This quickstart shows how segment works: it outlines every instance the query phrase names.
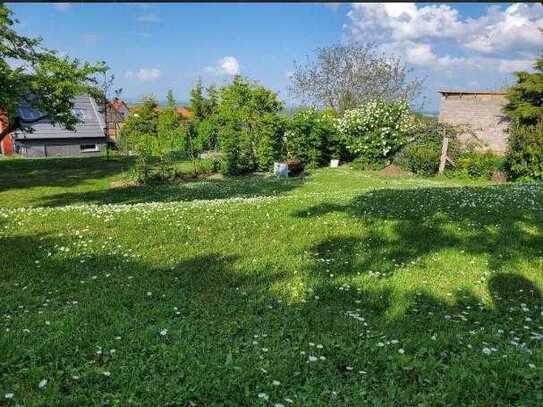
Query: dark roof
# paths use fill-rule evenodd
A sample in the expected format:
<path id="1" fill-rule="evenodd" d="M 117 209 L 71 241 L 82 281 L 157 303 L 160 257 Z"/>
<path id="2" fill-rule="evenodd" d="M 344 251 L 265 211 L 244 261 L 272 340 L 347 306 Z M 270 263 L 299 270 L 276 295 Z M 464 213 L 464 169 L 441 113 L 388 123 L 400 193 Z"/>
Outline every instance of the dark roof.
<path id="1" fill-rule="evenodd" d="M 104 123 L 103 118 L 93 98 L 87 95 L 82 95 L 74 98 L 74 109 L 83 116 L 83 121 L 75 125 L 75 131 L 68 130 L 60 126 L 53 126 L 47 118 L 37 121 L 29 126 L 34 130 L 31 132 L 20 130 L 16 131 L 14 135 L 16 139 L 44 140 L 47 139 L 67 139 L 90 138 L 106 138 L 103 131 Z"/>
<path id="2" fill-rule="evenodd" d="M 476 90 L 438 90 L 438 93 L 445 94 L 476 94 L 497 95 L 504 95 L 507 93 L 503 91 Z"/>

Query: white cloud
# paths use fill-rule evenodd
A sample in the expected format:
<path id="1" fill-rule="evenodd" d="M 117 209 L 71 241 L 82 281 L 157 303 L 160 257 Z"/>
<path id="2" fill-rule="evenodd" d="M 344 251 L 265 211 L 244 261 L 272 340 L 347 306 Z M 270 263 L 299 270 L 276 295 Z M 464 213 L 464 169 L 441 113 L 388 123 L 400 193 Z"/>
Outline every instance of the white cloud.
<path id="1" fill-rule="evenodd" d="M 161 20 L 159 16 L 155 14 L 145 14 L 137 17 L 137 21 L 139 22 L 150 23 L 157 23 L 161 22 Z"/>
<path id="2" fill-rule="evenodd" d="M 466 47 L 482 53 L 491 53 L 503 51 L 511 51 L 532 50 L 535 48 L 543 46 L 543 35 L 538 28 L 543 27 L 543 6 L 536 4 L 530 5 L 517 3 L 508 7 L 503 11 L 494 7 L 490 8 L 488 14 L 480 18 L 468 23 L 470 27 L 470 32 L 467 37 Z"/>
<path id="3" fill-rule="evenodd" d="M 161 73 L 160 69 L 156 68 L 140 68 L 137 72 L 129 71 L 125 72 L 125 77 L 129 79 L 136 79 L 140 81 L 147 82 L 155 81 L 161 78 Z"/>
<path id="4" fill-rule="evenodd" d="M 438 63 L 438 58 L 434 53 L 431 46 L 432 45 L 420 43 L 422 44 L 415 44 L 411 47 L 407 48 L 406 53 L 406 58 L 408 63 L 415 65 L 420 65 L 424 66 L 433 65 Z"/>
<path id="5" fill-rule="evenodd" d="M 461 49 L 487 54 L 509 51 L 515 53 L 526 51 L 532 52 L 543 45 L 543 35 L 539 30 L 543 25 L 543 6 L 536 4 L 513 4 L 504 9 L 495 6 L 487 8 L 487 13 L 477 18 L 463 18 L 456 9 L 448 5 L 417 5 L 413 3 L 366 3 L 362 4 L 354 4 L 348 15 L 350 22 L 345 26 L 347 37 L 351 40 L 371 40 L 379 42 L 393 42 L 402 43 L 406 41 L 424 42 L 440 40 L 449 40 Z"/>
<path id="6" fill-rule="evenodd" d="M 226 56 L 217 62 L 216 66 L 208 66 L 205 70 L 210 73 L 216 75 L 227 75 L 232 76 L 236 75 L 240 73 L 240 66 L 238 61 L 235 57 L 231 56 Z"/>
<path id="7" fill-rule="evenodd" d="M 543 26 L 543 6 L 539 4 L 516 3 L 511 5 L 487 6 L 478 17 L 468 17 L 462 14 L 452 5 L 443 4 L 438 5 L 407 3 L 361 3 L 352 5 L 348 15 L 348 21 L 344 28 L 344 39 L 348 42 L 374 42 L 380 50 L 397 55 L 413 67 L 415 75 L 426 78 L 425 93 L 429 100 L 437 101 L 435 90 L 441 87 L 470 87 L 470 82 L 477 83 L 477 87 L 490 89 L 511 80 L 511 72 L 530 69 L 543 46 L 543 34 L 540 30 Z"/>

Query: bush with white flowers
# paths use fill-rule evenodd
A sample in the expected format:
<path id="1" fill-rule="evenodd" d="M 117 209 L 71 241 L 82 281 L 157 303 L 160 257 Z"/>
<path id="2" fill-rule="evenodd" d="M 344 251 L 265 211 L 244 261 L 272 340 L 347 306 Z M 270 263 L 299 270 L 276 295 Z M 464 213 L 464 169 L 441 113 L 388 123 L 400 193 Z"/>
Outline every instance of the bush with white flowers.
<path id="1" fill-rule="evenodd" d="M 363 157 L 372 161 L 383 161 L 393 156 L 399 149 L 410 141 L 410 136 L 413 126 L 411 111 L 408 103 L 401 101 L 397 102 L 373 101 L 365 104 L 358 108 L 346 111 L 343 116 L 337 120 L 336 125 L 339 134 L 351 154 L 355 157 Z"/>

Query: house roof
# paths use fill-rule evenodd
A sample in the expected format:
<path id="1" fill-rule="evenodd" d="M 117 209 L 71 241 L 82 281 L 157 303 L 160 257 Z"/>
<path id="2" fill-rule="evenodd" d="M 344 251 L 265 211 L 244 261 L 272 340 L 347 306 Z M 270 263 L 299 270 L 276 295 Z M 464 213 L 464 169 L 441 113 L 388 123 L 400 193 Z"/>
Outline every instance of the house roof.
<path id="1" fill-rule="evenodd" d="M 188 118 L 193 117 L 194 113 L 187 108 L 183 106 L 181 106 L 176 108 L 176 112 L 181 116 L 184 118 Z"/>
<path id="2" fill-rule="evenodd" d="M 47 117 L 29 125 L 33 131 L 17 130 L 14 134 L 15 138 L 19 140 L 73 139 L 84 138 L 105 138 L 103 130 L 104 125 L 102 116 L 93 98 L 87 95 L 83 95 L 73 98 L 74 108 L 82 117 L 82 121 L 75 126 L 75 131 L 68 130 L 60 126 L 53 126 Z"/>
<path id="3" fill-rule="evenodd" d="M 507 93 L 503 91 L 476 90 L 438 90 L 438 93 L 445 94 L 475 94 L 496 95 L 504 95 Z"/>
<path id="4" fill-rule="evenodd" d="M 119 112 L 121 112 L 121 113 L 129 110 L 128 106 L 127 105 L 123 100 L 116 98 L 109 102 L 110 106 L 112 107 Z"/>

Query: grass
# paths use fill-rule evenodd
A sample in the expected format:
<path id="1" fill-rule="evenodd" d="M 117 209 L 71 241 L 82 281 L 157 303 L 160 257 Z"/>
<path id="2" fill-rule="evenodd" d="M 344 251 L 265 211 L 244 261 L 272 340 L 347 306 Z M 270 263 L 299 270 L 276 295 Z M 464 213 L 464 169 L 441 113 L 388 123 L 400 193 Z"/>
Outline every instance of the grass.
<path id="1" fill-rule="evenodd" d="M 0 236 L 0 401 L 10 405 L 297 405 L 540 405 L 543 401 L 543 275 L 543 188 L 539 184 L 492 185 L 451 179 L 389 178 L 345 168 L 316 170 L 303 179 L 280 180 L 264 177 L 246 177 L 154 187 L 114 187 L 130 163 L 120 160 L 0 160 Z"/>

